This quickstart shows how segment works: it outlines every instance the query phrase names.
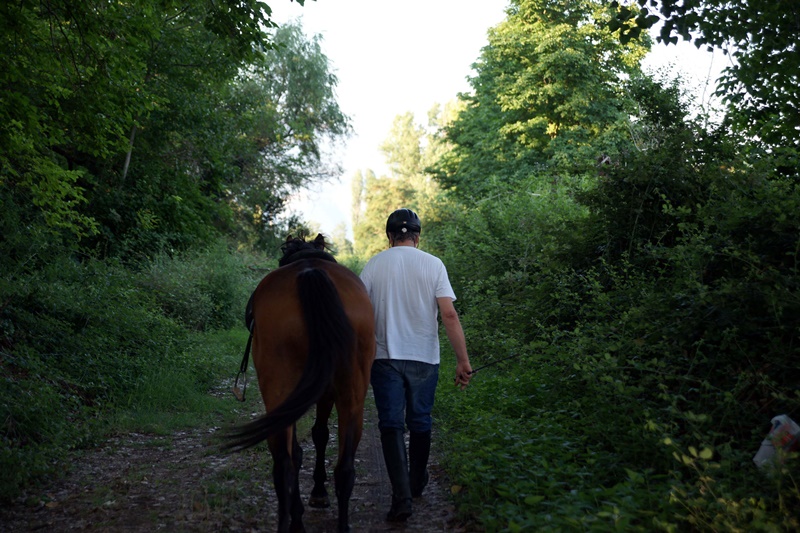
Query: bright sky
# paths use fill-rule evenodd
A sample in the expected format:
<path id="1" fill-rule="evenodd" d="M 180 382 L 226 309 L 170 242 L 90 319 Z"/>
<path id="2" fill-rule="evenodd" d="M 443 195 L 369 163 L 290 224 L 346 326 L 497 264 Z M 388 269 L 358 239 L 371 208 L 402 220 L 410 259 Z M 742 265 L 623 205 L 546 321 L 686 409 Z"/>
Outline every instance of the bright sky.
<path id="1" fill-rule="evenodd" d="M 323 233 L 331 234 L 339 224 L 345 223 L 350 231 L 351 177 L 359 170 L 373 169 L 379 176 L 387 171 L 379 146 L 386 139 L 395 116 L 411 111 L 419 122 L 425 122 L 428 110 L 436 103 L 444 104 L 470 88 L 466 78 L 472 74 L 471 67 L 487 42 L 487 30 L 504 20 L 507 0 L 306 0 L 304 7 L 288 0 L 269 1 L 276 23 L 300 19 L 306 35 L 322 35 L 322 48 L 339 80 L 336 91 L 341 109 L 351 118 L 354 133 L 341 152 L 334 155 L 343 166 L 344 172 L 340 179 L 301 193 L 291 204 L 291 208 L 301 213 L 304 219 L 317 224 Z M 711 86 L 706 92 L 706 100 L 713 89 L 713 81 L 722 65 L 723 55 L 698 54 L 692 45 L 682 43 L 677 47 L 655 46 L 659 50 L 647 64 L 660 65 L 674 63 L 701 87 L 712 70 Z"/>

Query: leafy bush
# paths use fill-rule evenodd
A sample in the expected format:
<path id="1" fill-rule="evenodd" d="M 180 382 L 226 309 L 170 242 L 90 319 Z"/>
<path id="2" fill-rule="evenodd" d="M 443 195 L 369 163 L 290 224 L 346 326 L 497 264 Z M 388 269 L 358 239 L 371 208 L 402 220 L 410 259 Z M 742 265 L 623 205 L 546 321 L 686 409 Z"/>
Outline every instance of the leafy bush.
<path id="1" fill-rule="evenodd" d="M 778 171 L 784 161 L 688 119 L 675 94 L 661 93 L 658 85 L 644 83 L 633 89 L 646 110 L 632 128 L 650 141 L 600 169 L 594 186 L 535 192 L 556 197 L 533 198 L 523 189 L 478 201 L 462 218 L 452 218 L 441 254 L 455 282 L 473 366 L 516 352 L 520 358 L 477 374 L 466 394 L 441 390 L 436 412 L 448 437 L 448 463 L 458 495 L 459 510 L 491 531 L 544 530 L 796 530 L 800 519 L 797 457 L 792 456 L 770 477 L 751 462 L 775 415 L 785 413 L 797 418 L 800 402 L 797 359 L 800 330 L 798 271 L 800 188 Z"/>
<path id="2" fill-rule="evenodd" d="M 595 531 L 649 531 L 650 517 L 668 500 L 669 488 L 651 468 L 634 469 L 623 463 L 597 439 L 609 428 L 597 426 L 598 421 L 581 397 L 573 376 L 548 365 L 553 352 L 529 356 L 521 361 L 479 372 L 465 392 L 456 391 L 444 380 L 438 393 L 436 413 L 438 431 L 448 436 L 446 463 L 461 514 L 465 519 L 478 520 L 487 531 L 559 531 L 579 529 Z"/>
<path id="3" fill-rule="evenodd" d="M 0 498 L 14 497 L 23 487 L 63 468 L 60 460 L 70 450 L 94 441 L 119 409 L 145 408 L 150 412 L 177 407 L 191 396 L 189 390 L 206 391 L 220 375 L 222 362 L 232 368 L 236 365 L 208 348 L 206 339 L 193 333 L 199 326 L 220 328 L 241 324 L 246 299 L 254 286 L 242 259 L 235 259 L 222 245 L 208 250 L 170 260 L 162 255 L 147 268 L 136 273 L 117 263 L 64 255 L 52 257 L 48 265 L 37 265 L 29 271 L 18 269 L 3 277 L 7 298 L 0 312 L 3 358 L 0 364 L 0 472 Z M 179 309 L 182 304 L 185 313 L 166 317 L 161 309 Z M 191 301 L 191 295 L 198 295 L 198 302 Z M 241 356 L 237 347 L 233 359 Z"/>
<path id="4" fill-rule="evenodd" d="M 184 252 L 173 256 L 163 252 L 142 265 L 139 285 L 153 295 L 166 316 L 175 320 L 192 330 L 198 330 L 228 328 L 241 323 L 245 304 L 255 284 L 248 283 L 250 275 L 242 259 L 229 252 L 224 243 L 218 243 L 206 250 Z"/>
<path id="5" fill-rule="evenodd" d="M 61 394 L 57 386 L 45 380 L 9 375 L 4 372 L 0 379 L 0 408 L 4 419 L 3 430 L 0 436 L 0 467 L 3 473 L 0 479 L 0 501 L 15 495 L 32 480 L 39 479 L 54 472 L 54 461 L 62 459 L 68 451 L 88 436 L 83 433 L 87 430 L 78 426 L 80 407 L 80 401 L 66 394 Z"/>

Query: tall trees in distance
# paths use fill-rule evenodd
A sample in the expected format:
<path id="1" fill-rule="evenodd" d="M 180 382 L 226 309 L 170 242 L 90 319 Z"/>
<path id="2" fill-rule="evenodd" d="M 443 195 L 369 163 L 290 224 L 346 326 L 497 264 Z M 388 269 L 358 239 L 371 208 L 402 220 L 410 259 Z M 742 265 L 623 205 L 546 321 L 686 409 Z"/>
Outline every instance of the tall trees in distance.
<path id="1" fill-rule="evenodd" d="M 385 230 L 386 219 L 391 211 L 400 207 L 411 207 L 410 199 L 413 195 L 413 190 L 408 182 L 390 177 L 378 177 L 371 169 L 364 172 L 359 171 L 354 175 L 352 183 L 353 205 L 359 208 L 353 227 L 355 252 L 362 258 L 367 258 L 385 249 L 387 245 Z"/>
<path id="2" fill-rule="evenodd" d="M 416 210 L 425 223 L 426 229 L 434 225 L 439 214 L 440 187 L 432 178 L 429 168 L 446 149 L 440 132 L 446 123 L 454 117 L 456 103 L 443 106 L 436 104 L 429 110 L 427 127 L 417 123 L 413 114 L 409 112 L 396 116 L 386 139 L 380 147 L 390 171 L 390 175 L 377 177 L 373 171 L 357 172 L 352 179 L 352 219 L 356 253 L 363 257 L 368 257 L 386 248 L 385 221 L 389 213 L 398 208 L 405 207 Z"/>

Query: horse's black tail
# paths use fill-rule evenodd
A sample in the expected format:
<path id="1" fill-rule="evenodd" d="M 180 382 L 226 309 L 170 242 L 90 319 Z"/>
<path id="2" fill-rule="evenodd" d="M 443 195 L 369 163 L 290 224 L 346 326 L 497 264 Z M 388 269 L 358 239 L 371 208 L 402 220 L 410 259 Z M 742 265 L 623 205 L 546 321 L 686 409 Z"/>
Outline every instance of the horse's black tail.
<path id="1" fill-rule="evenodd" d="M 240 450 L 253 446 L 293 424 L 315 404 L 331 385 L 334 373 L 343 371 L 347 372 L 351 354 L 355 344 L 355 334 L 346 314 L 337 290 L 327 273 L 322 269 L 308 268 L 299 273 L 297 279 L 298 294 L 309 338 L 309 352 L 305 368 L 298 384 L 282 404 L 262 417 L 236 429 L 227 436 L 232 440 L 224 448 Z"/>

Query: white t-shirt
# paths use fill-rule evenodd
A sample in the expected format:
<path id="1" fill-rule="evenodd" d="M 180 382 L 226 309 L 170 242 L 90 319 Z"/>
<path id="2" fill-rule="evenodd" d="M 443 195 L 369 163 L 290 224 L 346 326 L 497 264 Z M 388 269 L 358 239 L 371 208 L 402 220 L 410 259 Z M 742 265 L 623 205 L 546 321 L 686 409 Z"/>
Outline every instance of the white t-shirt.
<path id="1" fill-rule="evenodd" d="M 395 246 L 376 255 L 366 264 L 360 276 L 366 287 L 373 306 L 376 320 L 377 359 L 399 359 L 419 361 L 434 364 L 439 364 L 438 307 L 436 299 L 442 297 L 456 298 L 443 263 L 437 257 L 410 246 Z"/>

